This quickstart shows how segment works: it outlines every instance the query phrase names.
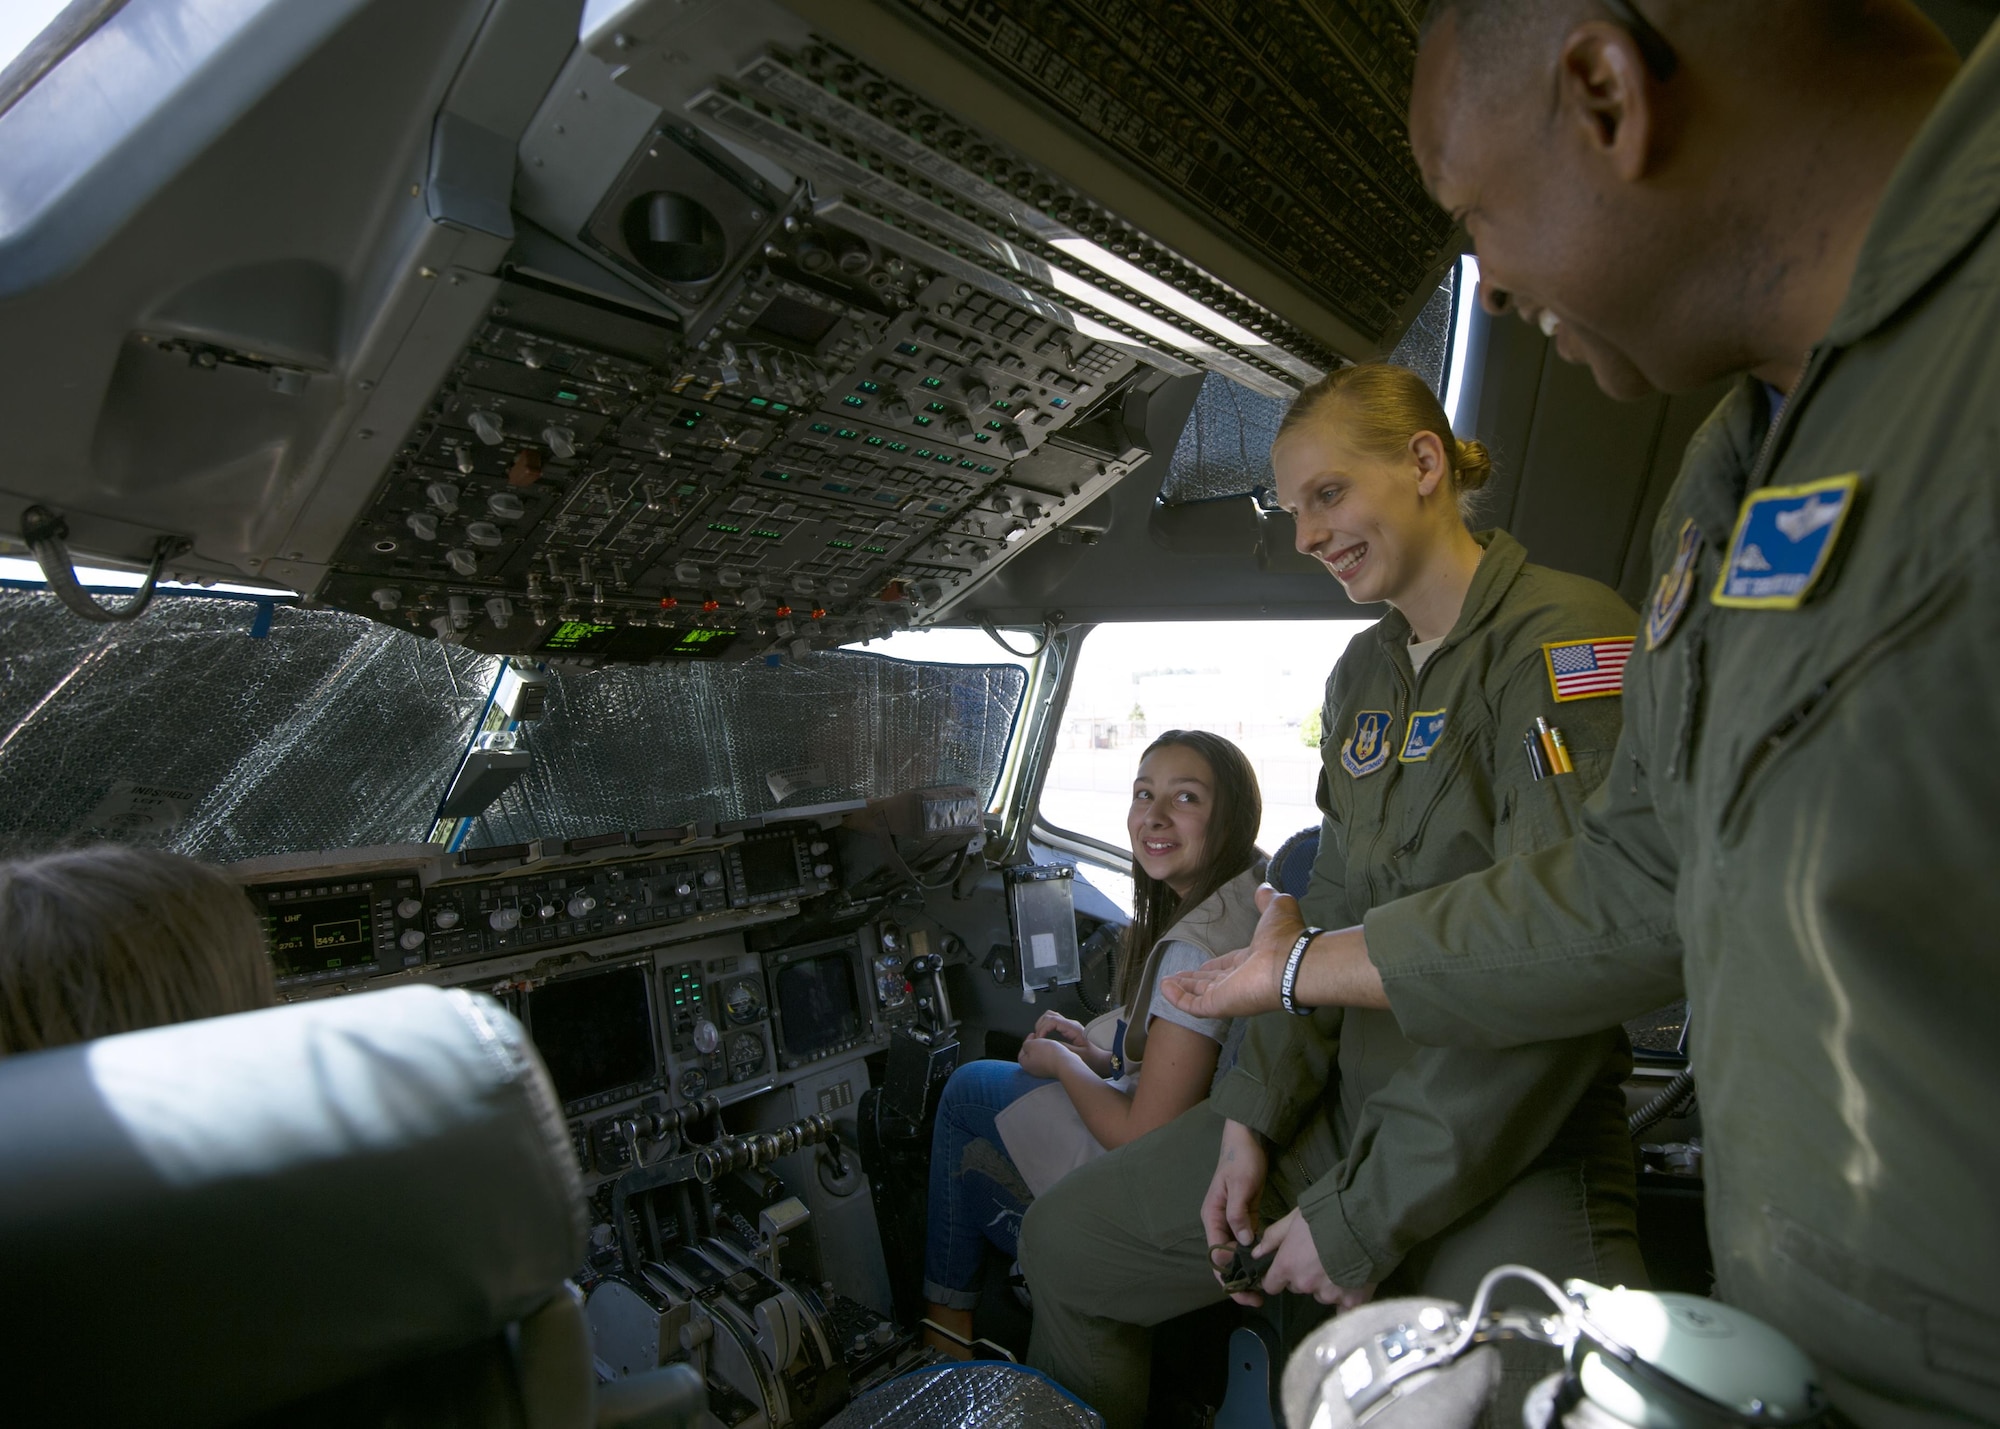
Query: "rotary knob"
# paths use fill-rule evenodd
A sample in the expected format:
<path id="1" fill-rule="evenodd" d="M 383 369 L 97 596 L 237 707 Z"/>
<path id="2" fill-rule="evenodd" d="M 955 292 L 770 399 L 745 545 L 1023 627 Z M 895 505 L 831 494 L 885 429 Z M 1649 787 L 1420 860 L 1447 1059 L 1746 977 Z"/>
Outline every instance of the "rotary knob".
<path id="1" fill-rule="evenodd" d="M 703 1019 L 696 1022 L 693 1031 L 693 1041 L 697 1050 L 706 1055 L 714 1053 L 720 1045 L 720 1034 L 716 1025 L 710 1020 Z"/>
<path id="2" fill-rule="evenodd" d="M 582 919 L 597 907 L 597 900 L 589 894 L 579 893 L 569 899 L 565 909 L 571 919 Z"/>
<path id="3" fill-rule="evenodd" d="M 677 896 L 685 898 L 692 895 L 694 891 L 693 885 L 684 880 L 676 885 L 675 892 Z"/>
<path id="4" fill-rule="evenodd" d="M 443 907 L 436 911 L 433 918 L 434 925 L 440 930 L 448 930 L 454 928 L 460 922 L 460 916 L 457 911 L 449 907 Z"/>
<path id="5" fill-rule="evenodd" d="M 412 928 L 404 931 L 399 938 L 399 944 L 404 950 L 413 952 L 421 948 L 427 937 L 421 929 Z"/>
<path id="6" fill-rule="evenodd" d="M 701 875 L 701 882 L 704 887 L 711 888 L 719 886 L 723 882 L 721 873 L 714 869 L 707 869 Z"/>
<path id="7" fill-rule="evenodd" d="M 396 917 L 405 921 L 413 920 L 421 914 L 423 907 L 422 903 L 418 898 L 410 897 L 399 901 L 395 908 Z"/>
<path id="8" fill-rule="evenodd" d="M 521 920 L 520 910 L 515 907 L 501 907 L 490 912 L 488 918 L 489 927 L 498 932 L 509 932 L 518 927 Z"/>

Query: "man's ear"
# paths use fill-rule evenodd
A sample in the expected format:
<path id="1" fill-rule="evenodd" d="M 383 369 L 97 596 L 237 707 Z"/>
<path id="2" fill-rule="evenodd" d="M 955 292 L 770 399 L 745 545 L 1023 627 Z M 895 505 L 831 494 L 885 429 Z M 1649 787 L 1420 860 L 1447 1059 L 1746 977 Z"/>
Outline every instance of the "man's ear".
<path id="1" fill-rule="evenodd" d="M 1418 494 L 1423 497 L 1429 497 L 1447 485 L 1450 468 L 1441 440 L 1436 433 L 1425 430 L 1416 433 L 1411 437 L 1407 449 L 1418 476 Z"/>
<path id="2" fill-rule="evenodd" d="M 1578 26 L 1566 39 L 1558 63 L 1558 103 L 1562 118 L 1573 125 L 1591 151 L 1611 164 L 1614 173 L 1627 183 L 1643 178 L 1650 169 L 1655 118 L 1648 70 L 1636 42 L 1628 32 L 1608 22 L 1591 21 Z"/>

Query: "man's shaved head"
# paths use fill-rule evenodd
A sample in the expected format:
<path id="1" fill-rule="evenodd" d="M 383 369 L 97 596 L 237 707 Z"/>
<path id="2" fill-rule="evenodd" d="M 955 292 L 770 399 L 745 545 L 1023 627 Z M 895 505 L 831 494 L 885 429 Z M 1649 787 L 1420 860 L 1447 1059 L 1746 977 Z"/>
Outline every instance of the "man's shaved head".
<path id="1" fill-rule="evenodd" d="M 1887 175 L 1957 64 L 1942 36 L 1905 0 L 1435 0 L 1425 17 L 1411 106 L 1411 145 L 1431 192 L 1469 232 L 1482 263 L 1484 300 L 1538 322 L 1570 360 L 1589 362 L 1604 389 L 1619 397 L 1695 386 L 1731 372 L 1771 367 L 1775 345 L 1792 367 L 1832 319 L 1824 288 L 1840 294 Z M 1819 288 L 1801 298 L 1805 272 Z"/>

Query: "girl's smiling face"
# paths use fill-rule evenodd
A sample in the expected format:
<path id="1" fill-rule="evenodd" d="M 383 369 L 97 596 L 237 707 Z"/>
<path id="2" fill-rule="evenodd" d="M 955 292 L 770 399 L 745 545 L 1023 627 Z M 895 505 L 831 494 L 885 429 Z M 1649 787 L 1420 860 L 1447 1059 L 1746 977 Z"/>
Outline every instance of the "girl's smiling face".
<path id="1" fill-rule="evenodd" d="M 1184 897 L 1192 887 L 1205 859 L 1207 830 L 1214 803 L 1214 774 L 1207 760 L 1193 749 L 1180 745 L 1165 745 L 1146 754 L 1134 779 L 1132 801 L 1128 815 L 1128 831 L 1135 860 L 1148 875 Z"/>

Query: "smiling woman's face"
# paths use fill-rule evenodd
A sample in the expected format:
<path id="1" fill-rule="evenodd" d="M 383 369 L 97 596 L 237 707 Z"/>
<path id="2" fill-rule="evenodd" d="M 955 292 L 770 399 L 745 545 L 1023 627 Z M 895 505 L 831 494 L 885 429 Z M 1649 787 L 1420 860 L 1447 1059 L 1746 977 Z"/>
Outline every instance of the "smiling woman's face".
<path id="1" fill-rule="evenodd" d="M 1335 411 L 1328 410 L 1284 434 L 1271 453 L 1278 503 L 1296 519 L 1296 548 L 1320 561 L 1342 584 L 1349 598 L 1359 605 L 1394 600 L 1412 584 L 1437 536 L 1437 520 L 1424 502 L 1424 472 L 1417 452 L 1405 452 L 1389 459 L 1362 455 L 1342 439 Z M 1435 437 L 1424 432 L 1437 456 L 1443 457 Z"/>
<path id="2" fill-rule="evenodd" d="M 1134 779 L 1132 804 L 1128 813 L 1128 832 L 1136 862 L 1148 875 L 1183 896 L 1192 888 L 1205 859 L 1207 831 L 1214 803 L 1214 774 L 1206 758 L 1184 745 L 1165 745 L 1146 754 Z"/>

